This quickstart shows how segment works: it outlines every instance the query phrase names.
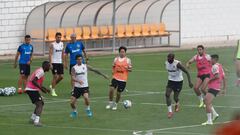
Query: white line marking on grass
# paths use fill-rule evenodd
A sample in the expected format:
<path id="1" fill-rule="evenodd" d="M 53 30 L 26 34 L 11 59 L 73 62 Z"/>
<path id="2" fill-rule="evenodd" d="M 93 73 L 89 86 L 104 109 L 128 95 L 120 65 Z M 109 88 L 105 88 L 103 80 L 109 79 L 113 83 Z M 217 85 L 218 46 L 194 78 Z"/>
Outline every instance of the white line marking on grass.
<path id="1" fill-rule="evenodd" d="M 152 129 L 145 131 L 148 132 L 153 132 L 164 131 L 169 130 L 180 129 L 189 128 L 196 127 L 200 127 L 204 125 L 198 124 L 197 125 L 193 125 L 183 126 L 172 127 L 166 128 Z M 227 121 L 225 122 L 218 122 L 214 123 L 214 125 L 223 124 L 224 123 L 228 123 L 232 121 Z"/>
<path id="2" fill-rule="evenodd" d="M 156 132 L 154 133 L 161 134 L 174 134 L 187 135 L 208 135 L 208 133 L 204 134 L 206 133 L 201 133 L 187 132 L 167 132 L 163 131 L 165 132 Z"/>
<path id="3" fill-rule="evenodd" d="M 64 126 L 48 125 L 42 125 L 44 126 L 40 128 L 50 128 L 65 129 L 70 129 L 85 130 L 89 130 L 104 131 L 119 132 L 131 132 L 131 133 L 135 131 L 132 130 L 118 129 L 114 129 L 110 128 L 112 129 L 104 128 L 92 128 L 78 127 L 70 126 L 72 127 L 68 126 Z M 0 125 L 5 126 L 20 126 L 29 127 L 33 127 L 33 125 L 29 124 L 14 124 L 4 123 L 0 123 Z"/>

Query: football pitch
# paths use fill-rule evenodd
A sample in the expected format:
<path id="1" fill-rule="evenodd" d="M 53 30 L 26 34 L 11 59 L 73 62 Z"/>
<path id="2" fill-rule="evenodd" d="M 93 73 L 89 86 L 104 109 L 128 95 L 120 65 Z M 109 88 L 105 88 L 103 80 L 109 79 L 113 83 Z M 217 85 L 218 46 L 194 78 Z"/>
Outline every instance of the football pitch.
<path id="1" fill-rule="evenodd" d="M 220 116 L 212 126 L 201 126 L 201 123 L 206 121 L 207 117 L 204 108 L 198 108 L 199 101 L 193 90 L 188 87 L 186 76 L 184 73 L 184 83 L 182 91 L 180 95 L 180 111 L 174 114 L 172 119 L 167 119 L 167 108 L 165 102 L 165 89 L 167 81 L 167 73 L 164 65 L 168 52 L 132 54 L 127 55 L 132 60 L 133 70 L 129 75 L 129 79 L 127 83 L 127 91 L 123 92 L 121 101 L 126 99 L 131 100 L 133 105 L 130 109 L 125 109 L 120 102 L 116 111 L 106 110 L 105 107 L 108 102 L 108 87 L 110 82 L 99 76 L 91 72 L 88 73 L 90 89 L 91 107 L 93 111 L 93 118 L 88 118 L 85 112 L 85 108 L 82 97 L 78 101 L 78 116 L 75 120 L 69 116 L 71 111 L 69 100 L 71 91 L 69 70 L 65 70 L 64 79 L 56 88 L 57 98 L 43 93 L 45 103 L 44 110 L 41 117 L 41 121 L 44 127 L 35 127 L 28 123 L 31 114 L 34 108 L 30 101 L 29 97 L 25 94 L 8 97 L 0 97 L 0 134 L 5 135 L 87 135 L 147 135 L 204 135 L 212 134 L 217 125 L 229 121 L 235 111 L 240 109 L 240 90 L 234 84 L 236 78 L 233 57 L 234 48 L 229 47 L 223 48 L 213 48 L 207 49 L 207 53 L 212 54 L 219 54 L 220 60 L 224 67 L 228 69 L 227 75 L 227 94 L 224 96 L 218 96 L 214 101 L 213 105 Z M 0 87 L 17 86 L 17 82 L 19 70 L 13 68 L 13 61 L 0 61 Z M 88 64 L 111 76 L 111 65 L 115 55 L 107 55 L 105 56 L 91 56 Z M 196 50 L 190 50 L 186 51 L 174 51 L 176 59 L 180 60 L 184 65 L 196 52 Z M 43 59 L 34 59 L 31 67 L 31 71 L 40 66 Z M 193 84 L 196 78 L 196 70 L 195 65 L 191 65 L 190 71 L 191 76 Z M 44 85 L 49 86 L 52 76 L 50 71 L 45 78 Z"/>

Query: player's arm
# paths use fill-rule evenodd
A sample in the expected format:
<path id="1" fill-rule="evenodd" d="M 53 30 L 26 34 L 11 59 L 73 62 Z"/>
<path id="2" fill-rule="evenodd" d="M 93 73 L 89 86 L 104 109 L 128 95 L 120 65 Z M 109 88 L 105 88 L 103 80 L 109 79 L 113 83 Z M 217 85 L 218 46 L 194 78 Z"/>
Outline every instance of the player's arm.
<path id="1" fill-rule="evenodd" d="M 14 64 L 14 68 L 18 67 L 17 66 L 17 62 L 19 55 L 20 57 L 20 52 L 18 50 L 15 56 Z"/>
<path id="2" fill-rule="evenodd" d="M 132 72 L 132 64 L 130 59 L 128 59 L 128 67 L 127 68 L 128 72 Z"/>
<path id="3" fill-rule="evenodd" d="M 188 81 L 190 89 L 191 87 L 192 89 L 193 85 L 191 81 L 191 78 L 189 72 L 184 68 L 186 67 L 183 67 L 179 62 L 177 65 L 177 69 L 178 68 L 184 72 L 187 76 Z"/>
<path id="4" fill-rule="evenodd" d="M 89 59 L 85 50 L 85 47 L 83 45 L 82 51 L 84 55 L 85 61 L 86 59 L 86 64 L 87 64 Z"/>
<path id="5" fill-rule="evenodd" d="M 36 76 L 32 81 L 33 85 L 40 89 L 41 91 L 45 93 L 49 93 L 50 91 L 50 90 L 44 87 L 39 85 L 37 82 L 38 78 Z"/>
<path id="6" fill-rule="evenodd" d="M 77 82 L 81 84 L 82 86 L 83 82 L 81 80 L 77 80 L 76 77 L 76 73 L 74 68 L 72 67 L 71 73 L 71 77 L 74 82 Z"/>
<path id="7" fill-rule="evenodd" d="M 49 47 L 49 62 L 52 68 L 52 60 L 53 48 L 53 44 L 50 44 Z"/>
<path id="8" fill-rule="evenodd" d="M 91 71 L 97 74 L 102 76 L 106 79 L 110 79 L 109 78 L 106 74 L 104 74 L 98 70 L 93 68 L 94 67 L 92 67 L 88 65 L 87 64 L 87 68 Z"/>
<path id="9" fill-rule="evenodd" d="M 186 63 L 186 67 L 189 68 L 190 68 L 190 64 L 194 63 L 195 61 L 195 56 L 193 57 Z"/>
<path id="10" fill-rule="evenodd" d="M 67 62 L 69 50 L 68 51 L 68 46 L 66 46 L 64 54 L 64 65 L 65 69 L 67 69 L 67 65 L 68 63 Z"/>
<path id="11" fill-rule="evenodd" d="M 226 91 L 227 80 L 226 82 L 226 77 L 224 75 L 223 80 L 223 89 L 221 93 L 221 94 L 225 95 L 227 90 Z"/>

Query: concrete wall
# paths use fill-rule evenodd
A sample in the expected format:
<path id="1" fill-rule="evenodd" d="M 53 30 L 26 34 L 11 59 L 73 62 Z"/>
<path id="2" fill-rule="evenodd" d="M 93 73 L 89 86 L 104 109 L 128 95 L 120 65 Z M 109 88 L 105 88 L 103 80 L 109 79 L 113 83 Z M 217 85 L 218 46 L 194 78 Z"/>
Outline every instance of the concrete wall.
<path id="1" fill-rule="evenodd" d="M 226 40 L 232 40 L 236 39 L 240 37 L 240 15 L 238 15 L 240 12 L 240 0 L 182 0 L 181 10 L 182 14 L 181 18 L 182 20 L 181 24 L 182 32 L 182 43 L 185 44 L 197 42 L 217 41 Z M 44 3 L 48 1 L 61 1 L 59 0 L 1 0 L 0 5 L 0 55 L 5 54 L 11 54 L 16 53 L 16 49 L 21 42 L 23 38 L 24 34 L 25 22 L 26 18 L 29 13 L 34 7 Z"/>

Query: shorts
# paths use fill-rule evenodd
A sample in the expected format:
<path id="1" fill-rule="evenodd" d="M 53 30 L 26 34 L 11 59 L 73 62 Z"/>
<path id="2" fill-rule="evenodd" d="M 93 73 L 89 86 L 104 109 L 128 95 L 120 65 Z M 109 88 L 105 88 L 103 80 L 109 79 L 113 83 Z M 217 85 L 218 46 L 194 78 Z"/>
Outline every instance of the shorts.
<path id="1" fill-rule="evenodd" d="M 219 92 L 220 91 L 215 89 L 209 88 L 208 91 L 208 93 L 210 93 L 214 95 L 216 97 Z"/>
<path id="2" fill-rule="evenodd" d="M 33 104 L 34 104 L 39 101 L 42 101 L 44 103 L 42 98 L 39 92 L 37 91 L 27 91 L 29 90 L 26 91 Z"/>
<path id="3" fill-rule="evenodd" d="M 202 83 L 206 78 L 210 78 L 210 74 L 204 74 L 202 75 L 201 75 L 196 76 L 202 80 Z"/>
<path id="4" fill-rule="evenodd" d="M 64 74 L 64 71 L 63 64 L 57 63 L 52 63 L 53 69 L 52 70 L 52 74 L 54 74 L 55 76 L 55 74 L 59 75 Z"/>
<path id="5" fill-rule="evenodd" d="M 24 74 L 25 76 L 29 76 L 30 74 L 30 65 L 26 64 L 19 64 L 20 73 L 21 75 Z"/>
<path id="6" fill-rule="evenodd" d="M 69 72 L 71 76 L 72 67 L 76 65 L 74 64 L 70 64 Z"/>
<path id="7" fill-rule="evenodd" d="M 74 87 L 74 89 L 71 94 L 71 95 L 77 99 L 81 96 L 85 95 L 83 94 L 85 93 L 89 93 L 89 87 L 85 87 L 81 88 L 77 87 Z"/>
<path id="8" fill-rule="evenodd" d="M 123 81 L 119 81 L 115 79 L 112 79 L 110 86 L 115 88 L 116 90 L 116 87 L 118 92 L 123 92 L 126 86 L 126 82 Z"/>
<path id="9" fill-rule="evenodd" d="M 168 83 L 166 87 L 172 89 L 173 91 L 180 92 L 182 90 L 183 82 L 184 81 L 176 81 L 168 80 Z"/>

